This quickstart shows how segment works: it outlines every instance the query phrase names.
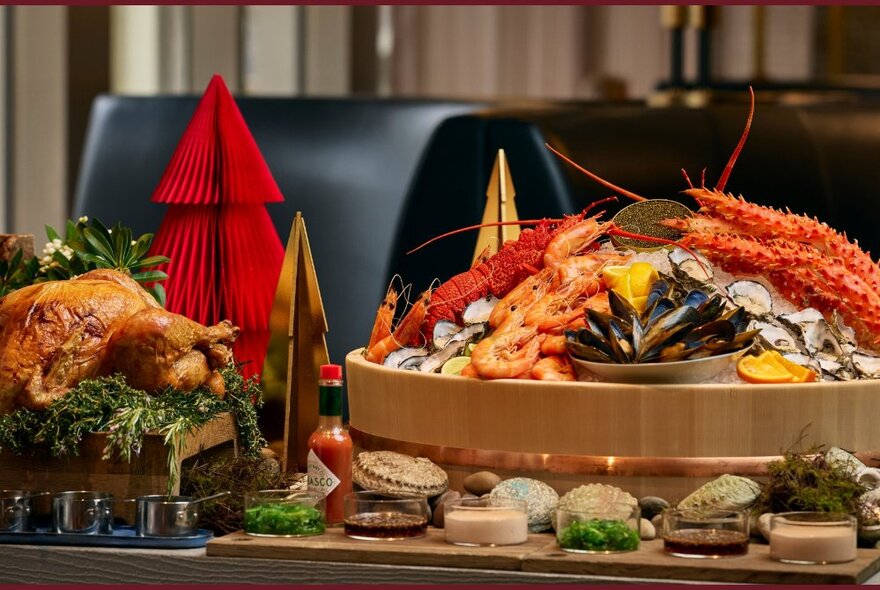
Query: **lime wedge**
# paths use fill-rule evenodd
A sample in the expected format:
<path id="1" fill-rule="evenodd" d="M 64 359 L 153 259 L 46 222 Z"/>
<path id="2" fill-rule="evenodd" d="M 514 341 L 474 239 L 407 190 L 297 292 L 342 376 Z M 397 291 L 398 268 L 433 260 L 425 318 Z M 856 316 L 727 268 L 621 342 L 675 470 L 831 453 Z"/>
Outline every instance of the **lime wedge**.
<path id="1" fill-rule="evenodd" d="M 469 364 L 471 361 L 470 357 L 461 356 L 459 357 L 455 357 L 450 359 L 442 365 L 440 373 L 448 375 L 459 375 L 462 369 Z"/>

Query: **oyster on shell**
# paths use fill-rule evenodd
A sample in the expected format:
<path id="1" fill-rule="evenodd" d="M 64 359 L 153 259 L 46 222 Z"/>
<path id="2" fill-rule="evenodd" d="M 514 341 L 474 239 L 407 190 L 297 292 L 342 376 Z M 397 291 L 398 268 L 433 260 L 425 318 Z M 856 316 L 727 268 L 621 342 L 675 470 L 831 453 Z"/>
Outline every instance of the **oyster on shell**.
<path id="1" fill-rule="evenodd" d="M 726 289 L 728 294 L 735 304 L 742 307 L 754 317 L 760 317 L 772 314 L 773 306 L 772 296 L 769 290 L 762 284 L 755 281 L 745 280 L 741 280 L 729 284 Z"/>
<path id="2" fill-rule="evenodd" d="M 696 259 L 692 254 L 681 248 L 676 247 L 670 252 L 668 256 L 675 278 L 686 284 L 693 286 L 702 286 L 713 282 L 714 277 L 714 272 L 710 262 L 702 254 L 698 253 Z"/>
<path id="3" fill-rule="evenodd" d="M 429 353 L 427 349 L 422 347 L 404 347 L 388 354 L 383 361 L 383 366 L 394 368 L 407 368 L 412 369 L 416 365 L 428 357 Z"/>
<path id="4" fill-rule="evenodd" d="M 748 326 L 748 330 L 761 330 L 757 337 L 758 342 L 763 350 L 776 350 L 782 354 L 802 354 L 806 351 L 799 341 L 797 337 L 788 330 L 774 323 L 753 320 Z"/>
<path id="5" fill-rule="evenodd" d="M 851 357 L 852 363 L 859 375 L 870 378 L 880 378 L 880 357 L 860 352 L 856 352 Z"/>
<path id="6" fill-rule="evenodd" d="M 442 348 L 432 354 L 422 362 L 418 368 L 423 372 L 434 372 L 440 369 L 445 362 L 453 357 L 462 353 L 466 345 L 483 335 L 488 327 L 488 323 L 476 323 L 461 329 L 450 337 Z"/>
<path id="7" fill-rule="evenodd" d="M 752 480 L 744 477 L 725 474 L 699 488 L 679 503 L 678 508 L 711 508 L 731 510 L 748 508 L 756 501 L 760 493 L 760 485 Z"/>
<path id="8" fill-rule="evenodd" d="M 488 322 L 491 313 L 499 301 L 495 296 L 489 295 L 477 300 L 468 305 L 464 310 L 462 314 L 462 321 L 467 325 L 479 323 Z"/>
<path id="9" fill-rule="evenodd" d="M 436 349 L 442 349 L 449 343 L 452 338 L 463 329 L 454 322 L 450 320 L 440 320 L 436 322 L 433 330 L 432 339 L 433 344 Z"/>

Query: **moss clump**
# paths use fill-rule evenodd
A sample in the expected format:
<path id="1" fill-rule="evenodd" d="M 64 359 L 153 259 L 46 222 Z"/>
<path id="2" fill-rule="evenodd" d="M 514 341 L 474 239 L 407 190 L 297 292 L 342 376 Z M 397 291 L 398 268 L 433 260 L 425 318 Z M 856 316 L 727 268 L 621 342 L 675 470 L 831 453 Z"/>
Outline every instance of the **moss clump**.
<path id="1" fill-rule="evenodd" d="M 859 516 L 861 507 L 860 496 L 868 490 L 855 479 L 855 475 L 850 468 L 837 464 L 829 464 L 822 453 L 816 448 L 806 453 L 787 452 L 782 459 L 769 464 L 769 481 L 764 485 L 756 506 L 759 513 L 769 512 L 806 511 L 841 512 Z"/>
<path id="2" fill-rule="evenodd" d="M 302 480 L 304 476 L 282 471 L 277 460 L 265 457 L 240 457 L 231 459 L 208 462 L 198 462 L 188 469 L 184 469 L 181 484 L 181 494 L 199 498 L 226 491 L 232 492 L 230 495 L 204 505 L 200 517 L 200 527 L 210 529 L 218 536 L 242 529 L 244 520 L 243 501 L 244 494 L 248 492 L 271 489 L 287 489 Z"/>

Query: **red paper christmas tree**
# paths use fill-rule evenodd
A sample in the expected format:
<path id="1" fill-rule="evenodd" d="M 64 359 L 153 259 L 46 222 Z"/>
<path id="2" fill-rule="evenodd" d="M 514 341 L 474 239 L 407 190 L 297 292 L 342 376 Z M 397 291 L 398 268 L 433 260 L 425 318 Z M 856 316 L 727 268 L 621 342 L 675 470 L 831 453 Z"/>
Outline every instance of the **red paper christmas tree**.
<path id="1" fill-rule="evenodd" d="M 223 79 L 216 74 L 208 86 L 151 200 L 170 205 L 154 240 L 152 251 L 169 257 L 172 261 L 163 267 L 170 277 L 165 283 L 168 309 L 208 326 L 228 318 L 243 331 L 233 349 L 237 362 L 249 361 L 242 370 L 246 377 L 261 372 L 269 339 L 269 318 L 283 257 L 283 248 L 264 204 L 284 199 Z"/>

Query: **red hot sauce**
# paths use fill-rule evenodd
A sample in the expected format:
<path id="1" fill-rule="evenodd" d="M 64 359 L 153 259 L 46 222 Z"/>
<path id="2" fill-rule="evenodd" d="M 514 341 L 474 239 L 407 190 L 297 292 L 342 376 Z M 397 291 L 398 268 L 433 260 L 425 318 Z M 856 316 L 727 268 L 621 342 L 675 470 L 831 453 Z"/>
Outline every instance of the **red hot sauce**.
<path id="1" fill-rule="evenodd" d="M 318 426 L 309 439 L 308 472 L 308 487 L 310 491 L 317 491 L 326 494 L 327 524 L 341 524 L 344 519 L 344 496 L 352 491 L 352 441 L 342 422 L 342 366 L 330 364 L 320 366 L 319 391 L 319 417 Z"/>

